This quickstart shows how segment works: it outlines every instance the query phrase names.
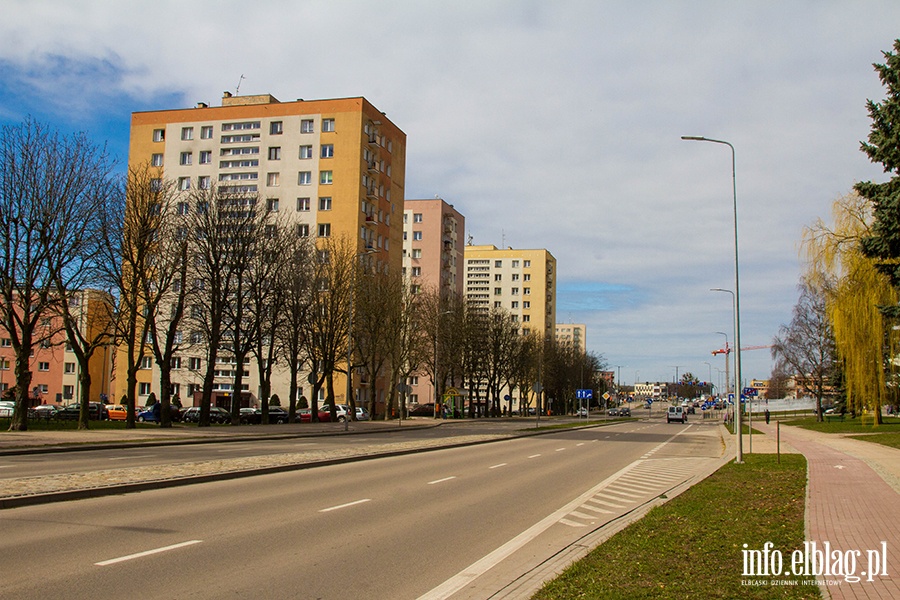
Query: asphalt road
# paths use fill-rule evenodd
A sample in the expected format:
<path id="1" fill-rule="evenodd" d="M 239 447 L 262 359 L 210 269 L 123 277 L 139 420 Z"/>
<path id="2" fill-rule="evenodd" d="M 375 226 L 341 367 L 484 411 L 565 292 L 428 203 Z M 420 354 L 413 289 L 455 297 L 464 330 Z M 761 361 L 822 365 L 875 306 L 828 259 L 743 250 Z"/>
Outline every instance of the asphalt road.
<path id="1" fill-rule="evenodd" d="M 640 421 L 600 428 L 562 431 L 553 434 L 279 474 L 108 497 L 12 509 L 0 513 L 0 563 L 4 599 L 149 598 L 459 598 L 522 597 L 555 561 L 605 526 L 620 521 L 660 495 L 711 470 L 723 452 L 717 424 L 670 424 Z"/>

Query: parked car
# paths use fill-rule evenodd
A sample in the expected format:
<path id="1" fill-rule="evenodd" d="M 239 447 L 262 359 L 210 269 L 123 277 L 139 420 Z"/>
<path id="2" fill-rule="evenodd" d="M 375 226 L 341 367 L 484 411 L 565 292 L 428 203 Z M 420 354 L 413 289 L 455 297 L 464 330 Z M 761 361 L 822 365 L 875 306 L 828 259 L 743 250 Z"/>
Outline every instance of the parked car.
<path id="1" fill-rule="evenodd" d="M 366 421 L 370 420 L 370 416 L 367 410 L 361 407 L 357 406 L 356 409 L 356 417 L 358 421 Z"/>
<path id="2" fill-rule="evenodd" d="M 240 424 L 259 424 L 261 421 L 261 410 L 254 408 L 240 408 Z"/>
<path id="3" fill-rule="evenodd" d="M 588 415 L 588 410 L 582 407 L 583 408 L 579 408 L 575 413 L 575 416 L 581 418 L 587 417 Z"/>
<path id="4" fill-rule="evenodd" d="M 61 407 L 56 414 L 56 419 L 67 420 L 78 420 L 80 412 L 80 403 L 74 403 Z M 108 420 L 108 412 L 104 404 L 96 402 L 90 402 L 88 405 L 88 418 L 92 420 Z"/>
<path id="5" fill-rule="evenodd" d="M 619 416 L 619 409 L 614 407 L 615 408 L 609 408 L 607 412 L 608 416 Z"/>
<path id="6" fill-rule="evenodd" d="M 625 417 L 629 417 L 631 416 L 631 412 L 629 407 L 621 407 L 619 410 L 619 416 Z"/>
<path id="7" fill-rule="evenodd" d="M 686 424 L 687 418 L 687 412 L 684 407 L 680 406 L 669 406 L 667 413 L 667 423 L 670 423 L 674 421 L 679 421 Z"/>
<path id="8" fill-rule="evenodd" d="M 61 408 L 56 405 L 49 405 L 43 404 L 28 409 L 28 418 L 48 420 L 57 418 L 57 414 Z"/>
<path id="9" fill-rule="evenodd" d="M 280 406 L 269 406 L 268 411 L 268 422 L 271 424 L 281 424 L 288 423 L 289 419 L 289 413 Z M 258 408 L 241 408 L 241 423 L 246 424 L 258 424 L 262 422 L 262 410 Z"/>
<path id="10" fill-rule="evenodd" d="M 311 409 L 302 409 L 299 411 L 300 421 L 307 423 L 311 422 Z M 318 412 L 318 418 L 319 422 L 330 422 L 331 418 L 330 411 L 324 411 L 320 408 Z"/>
<path id="11" fill-rule="evenodd" d="M 341 422 L 345 421 L 350 410 L 349 405 L 343 404 L 334 405 L 337 418 L 337 421 Z M 355 411 L 357 420 L 369 420 L 368 412 L 357 406 Z M 330 404 L 325 404 L 319 409 L 322 411 L 328 412 L 330 416 Z"/>
<path id="12" fill-rule="evenodd" d="M 435 416 L 435 407 L 434 403 L 426 403 L 417 405 L 409 409 L 408 414 L 410 416 Z"/>
<path id="13" fill-rule="evenodd" d="M 210 409 L 210 423 L 231 423 L 231 416 L 230 412 L 221 407 L 211 406 Z M 182 419 L 184 422 L 195 423 L 199 423 L 200 411 L 200 407 L 189 407 L 182 415 Z"/>
<path id="14" fill-rule="evenodd" d="M 109 420 L 126 420 L 127 416 L 127 407 L 123 405 L 106 405 Z"/>
<path id="15" fill-rule="evenodd" d="M 0 418 L 12 418 L 15 408 L 15 402 L 11 401 L 0 401 Z"/>
<path id="16" fill-rule="evenodd" d="M 136 420 L 140 422 L 159 422 L 160 420 L 161 403 L 156 403 L 148 407 L 147 407 L 137 412 L 136 416 Z M 170 420 L 174 422 L 181 420 L 181 410 L 176 406 L 169 404 Z"/>

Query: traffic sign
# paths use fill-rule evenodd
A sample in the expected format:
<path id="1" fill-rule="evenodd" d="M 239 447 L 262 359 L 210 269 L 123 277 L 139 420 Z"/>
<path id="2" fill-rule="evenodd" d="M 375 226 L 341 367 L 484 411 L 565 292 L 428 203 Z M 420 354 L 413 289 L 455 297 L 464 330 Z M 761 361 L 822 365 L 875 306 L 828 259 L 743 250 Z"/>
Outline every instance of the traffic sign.
<path id="1" fill-rule="evenodd" d="M 592 399 L 592 393 L 593 393 L 592 389 L 577 389 L 576 392 L 576 399 Z"/>

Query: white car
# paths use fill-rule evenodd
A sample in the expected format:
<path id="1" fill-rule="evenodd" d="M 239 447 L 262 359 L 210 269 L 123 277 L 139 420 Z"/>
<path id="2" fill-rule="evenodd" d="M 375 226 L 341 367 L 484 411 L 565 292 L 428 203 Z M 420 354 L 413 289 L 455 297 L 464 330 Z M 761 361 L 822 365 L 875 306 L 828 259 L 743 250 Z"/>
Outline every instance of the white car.
<path id="1" fill-rule="evenodd" d="M 15 408 L 15 402 L 11 401 L 0 401 L 0 418 L 12 418 Z"/>

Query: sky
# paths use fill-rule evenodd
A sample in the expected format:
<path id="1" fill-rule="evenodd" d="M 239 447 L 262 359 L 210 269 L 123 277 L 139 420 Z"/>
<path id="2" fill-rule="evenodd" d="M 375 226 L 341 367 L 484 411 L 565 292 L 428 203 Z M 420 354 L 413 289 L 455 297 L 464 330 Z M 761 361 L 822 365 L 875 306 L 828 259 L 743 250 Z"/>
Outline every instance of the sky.
<path id="1" fill-rule="evenodd" d="M 4 0 L 0 32 L 0 125 L 17 124 L 29 116 L 67 133 L 83 131 L 125 165 L 131 112 L 220 105 L 223 92 L 273 95 L 283 101 L 364 96 L 407 134 L 406 198 L 441 197 L 463 213 L 473 244 L 548 249 L 558 261 L 557 322 L 586 323 L 588 350 L 600 356 L 623 383 L 679 380 L 686 372 L 724 386 L 724 357 L 711 352 L 735 341 L 733 295 L 709 290 L 735 290 L 735 197 L 737 206 L 741 347 L 767 346 L 791 319 L 804 262 L 801 244 L 804 228 L 830 218 L 832 201 L 850 192 L 855 181 L 887 179 L 858 148 L 871 129 L 865 101 L 885 98 L 873 66 L 900 36 L 900 4 L 894 0 L 693 1 L 492 0 L 441 2 L 425 0 L 154 0 Z M 773 364 L 768 347 L 742 351 L 743 381 L 769 378 Z M 681 140 L 683 134 L 727 141 L 734 146 L 734 188 L 731 149 L 722 144 Z"/>

